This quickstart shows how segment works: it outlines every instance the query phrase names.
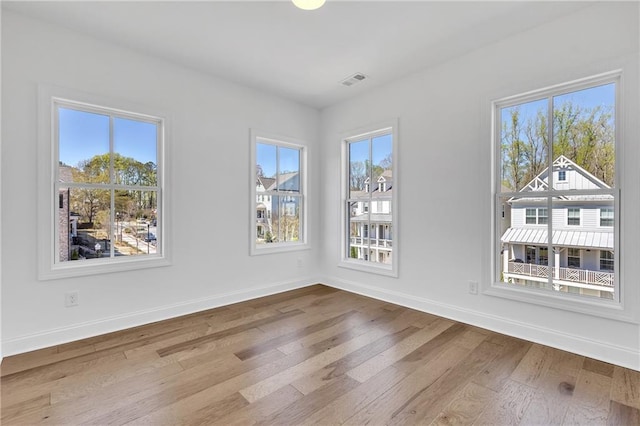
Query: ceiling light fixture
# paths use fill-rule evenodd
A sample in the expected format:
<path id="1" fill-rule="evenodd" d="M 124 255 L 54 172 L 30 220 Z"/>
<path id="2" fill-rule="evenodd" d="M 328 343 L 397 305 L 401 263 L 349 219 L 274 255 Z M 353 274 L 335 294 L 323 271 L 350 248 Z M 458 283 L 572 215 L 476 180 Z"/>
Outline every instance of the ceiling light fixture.
<path id="1" fill-rule="evenodd" d="M 292 0 L 293 4 L 297 7 L 303 10 L 314 10 L 319 8 L 323 6 L 326 0 Z"/>

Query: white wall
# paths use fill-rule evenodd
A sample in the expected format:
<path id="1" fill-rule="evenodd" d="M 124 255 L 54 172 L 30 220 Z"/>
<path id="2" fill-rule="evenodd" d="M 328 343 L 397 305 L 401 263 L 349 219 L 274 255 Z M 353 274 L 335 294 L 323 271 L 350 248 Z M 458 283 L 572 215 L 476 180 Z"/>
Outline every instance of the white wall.
<path id="1" fill-rule="evenodd" d="M 638 4 L 596 5 L 561 20 L 511 38 L 318 113 L 312 109 L 74 33 L 6 12 L 2 16 L 2 276 L 2 351 L 7 355 L 311 283 L 321 278 L 326 283 L 639 369 L 640 328 L 636 322 L 607 319 L 480 294 L 468 295 L 467 280 L 479 280 L 485 290 L 489 284 L 490 199 L 489 100 L 619 67 L 632 54 L 635 62 L 625 77 L 629 92 L 624 99 L 626 141 L 638 138 Z M 172 231 L 173 263 L 170 267 L 63 280 L 37 281 L 35 252 L 37 85 L 42 82 L 145 104 L 170 114 L 172 134 L 168 142 L 172 163 Z M 339 133 L 395 117 L 399 118 L 400 155 L 394 191 L 400 198 L 400 226 L 394 233 L 400 249 L 399 278 L 389 278 L 337 267 L 340 229 Z M 249 133 L 249 127 L 303 139 L 309 143 L 311 251 L 252 257 L 248 256 L 248 183 Z M 629 190 L 623 189 L 622 276 L 628 284 L 626 315 L 640 318 L 640 290 L 634 287 L 640 275 L 640 246 L 639 190 L 640 170 L 637 166 L 640 147 L 627 142 L 621 164 Z M 194 223 L 203 216 L 216 218 L 206 225 L 219 243 L 193 238 Z M 80 306 L 64 308 L 64 292 L 80 290 Z M 235 209 L 221 206 L 220 199 Z M 239 188 L 227 182 L 241 182 Z"/>
<path id="2" fill-rule="evenodd" d="M 638 3 L 606 3 L 588 7 L 575 14 L 504 40 L 442 65 L 369 92 L 362 97 L 328 108 L 322 112 L 323 155 L 322 220 L 325 267 L 328 284 L 392 301 L 634 368 L 640 369 L 640 331 L 637 322 L 640 316 L 639 266 L 637 260 L 640 256 L 638 214 L 640 207 L 637 184 L 640 180 L 637 164 L 640 157 L 638 124 Z M 491 221 L 491 176 L 490 101 L 619 68 L 624 66 L 623 127 L 625 145 L 619 166 L 623 172 L 622 207 L 621 276 L 625 283 L 625 314 L 631 321 L 604 318 L 483 294 L 476 296 L 468 294 L 468 280 L 478 280 L 485 292 L 490 285 Z M 394 191 L 399 197 L 399 224 L 394 245 L 399 247 L 399 279 L 380 276 L 337 267 L 340 225 L 339 191 L 340 135 L 349 130 L 396 117 L 399 121 L 399 146 Z"/>
<path id="3" fill-rule="evenodd" d="M 249 252 L 249 128 L 300 139 L 309 145 L 310 199 L 317 199 L 319 114 L 317 110 L 188 70 L 184 68 L 8 12 L 2 14 L 2 278 L 2 333 L 4 356 L 133 325 L 317 282 L 318 230 L 317 204 L 312 201 L 309 210 L 311 250 L 250 257 Z M 172 133 L 167 141 L 171 166 L 171 240 L 173 264 L 168 267 L 69 279 L 38 281 L 36 264 L 36 200 L 37 88 L 40 83 L 59 86 L 145 105 L 168 114 Z M 64 308 L 64 292 L 79 290 L 79 307 Z"/>

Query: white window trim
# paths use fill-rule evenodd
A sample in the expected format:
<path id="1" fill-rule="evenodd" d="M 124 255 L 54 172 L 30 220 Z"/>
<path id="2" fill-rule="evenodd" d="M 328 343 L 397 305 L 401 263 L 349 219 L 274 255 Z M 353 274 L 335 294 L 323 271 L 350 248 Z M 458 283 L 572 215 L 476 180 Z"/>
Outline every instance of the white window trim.
<path id="1" fill-rule="evenodd" d="M 93 275 L 171 265 L 168 243 L 170 239 L 168 190 L 169 172 L 166 152 L 169 122 L 165 113 L 121 99 L 115 99 L 72 89 L 46 85 L 38 85 L 38 168 L 37 172 L 38 192 L 37 240 L 38 278 L 44 280 Z M 105 258 L 97 262 L 55 262 L 57 242 L 54 233 L 57 216 L 57 196 L 54 183 L 57 178 L 54 163 L 58 161 L 58 146 L 52 139 L 56 128 L 54 105 L 55 100 L 67 101 L 90 108 L 109 109 L 127 114 L 130 110 L 134 116 L 145 116 L 162 119 L 163 125 L 163 134 L 159 136 L 162 141 L 158 147 L 158 204 L 160 213 L 158 220 L 160 253 L 155 255 L 135 256 L 123 256 L 116 258 Z"/>
<path id="2" fill-rule="evenodd" d="M 341 230 L 338 264 L 339 267 L 398 278 L 399 272 L 399 245 L 398 208 L 399 204 L 398 181 L 398 118 L 388 120 L 342 133 L 340 139 L 341 161 L 341 209 L 339 230 Z M 348 225 L 345 219 L 348 215 L 346 204 L 348 197 L 349 166 L 348 161 L 348 142 L 365 136 L 372 137 L 388 133 L 392 134 L 393 178 L 393 195 L 391 204 L 393 237 L 393 256 L 391 265 L 349 258 L 347 248 L 347 241 Z"/>
<path id="3" fill-rule="evenodd" d="M 287 252 L 306 250 L 311 248 L 308 238 L 308 214 L 309 206 L 307 176 L 308 176 L 308 163 L 307 159 L 308 155 L 308 145 L 299 139 L 289 137 L 261 131 L 258 129 L 250 129 L 250 165 L 249 169 L 250 199 L 250 217 L 249 244 L 251 256 Z M 256 181 L 256 163 L 257 159 L 256 150 L 256 145 L 259 140 L 283 147 L 296 149 L 300 149 L 300 177 L 301 193 L 294 195 L 302 197 L 302 212 L 301 216 L 302 224 L 301 228 L 302 236 L 302 240 L 295 242 L 287 242 L 273 243 L 261 245 L 256 244 L 257 226 L 255 215 L 257 202 Z M 271 217 L 270 211 L 268 212 L 269 219 Z"/>
<path id="4" fill-rule="evenodd" d="M 619 178 L 624 175 L 623 157 L 624 146 L 620 144 L 621 136 L 626 125 L 621 112 L 625 82 L 625 77 L 621 68 L 560 84 L 550 85 L 543 89 L 535 90 L 512 96 L 494 96 L 493 99 L 486 98 L 487 116 L 490 129 L 487 133 L 492 147 L 490 151 L 492 201 L 491 202 L 491 244 L 487 259 L 489 267 L 487 279 L 490 285 L 482 285 L 482 294 L 550 307 L 562 310 L 577 312 L 589 315 L 633 323 L 639 323 L 640 319 L 626 307 L 633 303 L 633 294 L 637 293 L 625 285 L 625 270 L 621 267 L 620 240 L 624 234 L 625 224 L 619 222 L 621 189 Z M 499 267 L 497 263 L 498 255 L 496 245 L 500 238 L 497 234 L 501 219 L 496 201 L 496 193 L 500 192 L 496 183 L 500 181 L 499 171 L 496 166 L 497 154 L 499 147 L 496 143 L 496 133 L 500 128 L 497 106 L 504 107 L 538 99 L 542 96 L 558 93 L 559 89 L 569 92 L 616 81 L 616 103 L 615 107 L 616 125 L 616 169 L 615 188 L 609 192 L 615 194 L 614 211 L 614 226 L 618 226 L 614 249 L 614 261 L 617 268 L 616 275 L 616 300 L 599 299 L 547 291 L 540 291 L 523 287 L 510 287 L 496 279 Z M 638 68 L 632 61 L 625 61 L 625 65 L 629 68 L 632 75 Z M 575 70 L 576 74 L 583 70 Z"/>

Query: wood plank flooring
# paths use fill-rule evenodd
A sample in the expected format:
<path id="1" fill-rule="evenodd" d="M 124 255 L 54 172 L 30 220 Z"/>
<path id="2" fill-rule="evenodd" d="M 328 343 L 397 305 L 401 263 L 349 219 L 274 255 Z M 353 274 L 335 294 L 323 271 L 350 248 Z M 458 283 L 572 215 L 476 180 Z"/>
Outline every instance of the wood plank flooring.
<path id="1" fill-rule="evenodd" d="M 2 425 L 61 424 L 66 425 L 114 424 L 149 425 L 269 425 L 400 424 L 441 425 L 464 424 L 491 425 L 577 425 L 604 424 L 640 426 L 640 372 L 620 367 L 321 285 L 317 285 L 80 341 L 6 358 L 1 365 L 1 421 Z"/>

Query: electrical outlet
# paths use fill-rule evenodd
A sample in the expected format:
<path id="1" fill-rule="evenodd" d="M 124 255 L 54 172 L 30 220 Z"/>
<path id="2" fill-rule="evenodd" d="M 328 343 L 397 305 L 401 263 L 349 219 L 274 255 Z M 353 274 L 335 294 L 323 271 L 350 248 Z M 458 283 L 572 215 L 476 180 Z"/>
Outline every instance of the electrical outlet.
<path id="1" fill-rule="evenodd" d="M 74 292 L 69 292 L 65 293 L 65 306 L 68 307 L 77 306 L 79 303 L 79 295 L 78 291 L 72 291 Z"/>
<path id="2" fill-rule="evenodd" d="M 300 256 L 297 260 L 297 267 L 300 268 L 302 267 L 303 263 L 302 257 L 301 259 Z"/>
<path id="3" fill-rule="evenodd" d="M 478 293 L 478 289 L 479 283 L 476 281 L 469 281 L 469 294 L 477 295 Z"/>

